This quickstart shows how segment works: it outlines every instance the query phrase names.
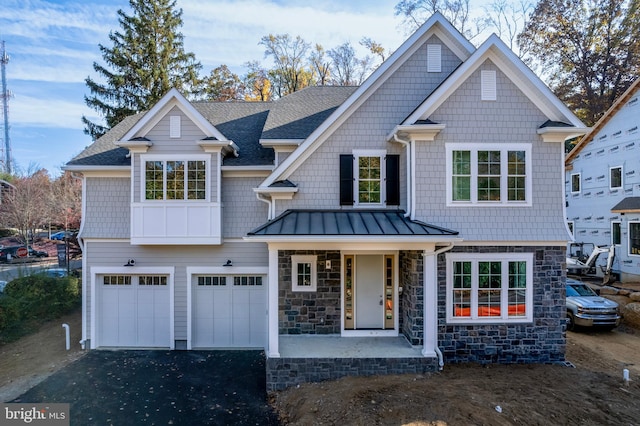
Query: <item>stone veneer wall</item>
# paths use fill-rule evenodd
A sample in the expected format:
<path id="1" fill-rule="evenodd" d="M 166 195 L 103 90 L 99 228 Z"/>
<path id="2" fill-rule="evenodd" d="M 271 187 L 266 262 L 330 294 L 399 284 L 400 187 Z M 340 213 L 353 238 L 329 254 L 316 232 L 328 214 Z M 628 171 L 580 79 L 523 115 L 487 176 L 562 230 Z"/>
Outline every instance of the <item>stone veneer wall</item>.
<path id="1" fill-rule="evenodd" d="M 421 251 L 400 251 L 400 285 L 403 289 L 400 299 L 400 331 L 412 345 L 423 345 L 423 339 L 423 256 Z"/>
<path id="2" fill-rule="evenodd" d="M 341 288 L 340 276 L 341 272 L 341 261 L 340 251 L 298 251 L 282 250 L 278 252 L 279 262 L 279 334 L 341 334 L 341 306 L 340 302 Z M 317 255 L 317 292 L 292 292 L 292 286 L 291 255 Z M 325 260 L 331 260 L 331 269 L 325 269 Z"/>
<path id="3" fill-rule="evenodd" d="M 421 374 L 437 370 L 437 358 L 417 357 L 419 358 L 270 358 L 266 359 L 267 391 L 276 391 L 281 390 L 304 383 L 338 379 L 347 376 L 363 376 L 401 374 Z"/>
<path id="4" fill-rule="evenodd" d="M 533 322 L 528 324 L 447 325 L 445 307 L 446 299 L 446 264 L 445 255 L 441 254 L 438 259 L 439 298 L 438 303 L 438 344 L 444 355 L 444 363 L 464 363 L 471 362 L 484 364 L 493 363 L 560 363 L 565 360 L 566 338 L 565 272 L 563 264 L 566 260 L 566 249 L 562 246 L 548 246 L 544 247 L 456 247 L 450 252 L 483 253 L 510 252 L 534 252 L 533 287 Z"/>

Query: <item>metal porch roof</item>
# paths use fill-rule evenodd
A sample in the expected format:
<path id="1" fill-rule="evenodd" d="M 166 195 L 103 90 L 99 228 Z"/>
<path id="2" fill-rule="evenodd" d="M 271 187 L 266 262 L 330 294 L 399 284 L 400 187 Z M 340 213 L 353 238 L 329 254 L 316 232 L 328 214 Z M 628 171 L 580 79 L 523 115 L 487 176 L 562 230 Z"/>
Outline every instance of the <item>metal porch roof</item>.
<path id="1" fill-rule="evenodd" d="M 403 211 L 395 210 L 287 210 L 276 218 L 249 232 L 247 236 L 329 236 L 333 235 L 350 236 L 457 236 L 458 232 L 406 218 Z"/>

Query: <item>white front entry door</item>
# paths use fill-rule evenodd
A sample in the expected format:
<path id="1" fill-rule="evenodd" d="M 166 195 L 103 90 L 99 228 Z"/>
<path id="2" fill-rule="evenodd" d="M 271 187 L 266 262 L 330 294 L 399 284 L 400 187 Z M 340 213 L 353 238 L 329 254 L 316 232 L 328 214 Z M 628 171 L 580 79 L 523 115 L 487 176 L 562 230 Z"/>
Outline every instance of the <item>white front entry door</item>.
<path id="1" fill-rule="evenodd" d="M 356 329 L 380 329 L 384 328 L 384 299 L 383 301 L 384 280 L 383 255 L 357 255 L 355 264 L 356 266 L 355 283 L 356 293 L 355 302 L 356 312 L 355 325 Z"/>
<path id="2" fill-rule="evenodd" d="M 197 275 L 192 278 L 193 292 L 193 314 L 192 348 L 260 348 L 265 347 L 267 332 L 266 301 L 266 276 Z"/>

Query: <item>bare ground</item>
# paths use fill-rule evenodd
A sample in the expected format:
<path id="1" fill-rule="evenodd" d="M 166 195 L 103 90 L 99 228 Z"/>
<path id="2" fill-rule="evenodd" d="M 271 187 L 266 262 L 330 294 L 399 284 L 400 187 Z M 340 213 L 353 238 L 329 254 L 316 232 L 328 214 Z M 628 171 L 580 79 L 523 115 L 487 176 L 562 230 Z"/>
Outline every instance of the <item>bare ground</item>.
<path id="1" fill-rule="evenodd" d="M 613 331 L 567 332 L 567 358 L 576 368 L 546 365 L 446 365 L 443 371 L 424 375 L 382 376 L 362 378 L 347 378 L 336 381 L 305 385 L 270 395 L 271 404 L 278 412 L 283 424 L 298 425 L 482 425 L 545 425 L 552 424 L 575 425 L 640 425 L 640 335 L 640 331 L 625 326 Z M 0 401 L 10 401 L 64 366 L 84 355 L 79 344 L 81 330 L 80 311 L 46 324 L 37 333 L 0 348 Z M 69 323 L 71 331 L 71 350 L 66 352 L 63 323 Z M 629 369 L 631 381 L 626 384 L 622 379 L 623 368 Z"/>

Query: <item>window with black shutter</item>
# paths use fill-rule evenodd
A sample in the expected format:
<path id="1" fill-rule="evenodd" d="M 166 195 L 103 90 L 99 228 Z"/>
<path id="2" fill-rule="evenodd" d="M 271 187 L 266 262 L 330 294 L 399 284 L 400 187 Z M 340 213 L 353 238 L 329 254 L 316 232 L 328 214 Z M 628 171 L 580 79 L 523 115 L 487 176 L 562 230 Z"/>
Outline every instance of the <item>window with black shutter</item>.
<path id="1" fill-rule="evenodd" d="M 400 170 L 399 155 L 387 155 L 385 159 L 386 163 L 386 205 L 400 205 Z"/>
<path id="2" fill-rule="evenodd" d="M 340 155 L 340 205 L 353 205 L 354 203 L 353 189 L 354 183 L 353 171 L 354 167 L 354 159 L 353 155 Z"/>
<path id="3" fill-rule="evenodd" d="M 373 206 L 395 206 L 400 205 L 400 166 L 399 155 L 388 155 L 382 150 L 354 150 L 353 155 L 340 155 L 340 205 Z"/>

